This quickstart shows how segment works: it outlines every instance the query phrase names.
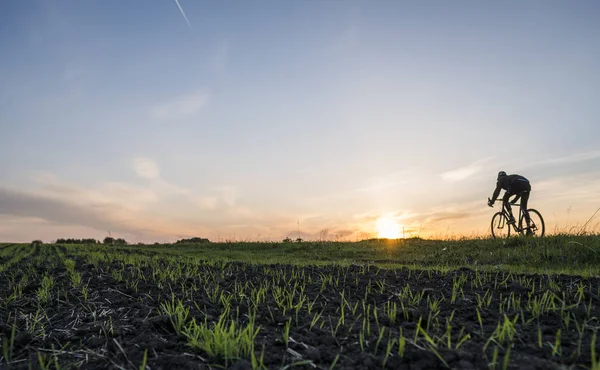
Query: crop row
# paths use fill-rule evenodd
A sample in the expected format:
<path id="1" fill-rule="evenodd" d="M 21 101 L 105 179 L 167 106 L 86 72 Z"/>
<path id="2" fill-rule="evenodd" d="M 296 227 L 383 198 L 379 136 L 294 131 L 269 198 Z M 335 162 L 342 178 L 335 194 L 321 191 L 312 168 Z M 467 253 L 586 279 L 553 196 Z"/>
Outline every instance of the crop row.
<path id="1" fill-rule="evenodd" d="M 363 366 L 398 368 L 417 359 L 435 367 L 455 367 L 462 361 L 494 369 L 518 368 L 518 353 L 533 354 L 549 367 L 565 364 L 598 370 L 597 330 L 600 326 L 600 285 L 598 279 L 471 270 L 401 269 L 381 269 L 374 265 L 326 266 L 256 265 L 205 260 L 201 258 L 138 253 L 106 247 L 54 246 L 29 247 L 20 245 L 0 249 L 0 278 L 7 283 L 0 287 L 0 327 L 2 334 L 2 361 L 17 367 L 33 363 L 42 368 L 80 366 L 96 362 L 147 367 L 159 360 L 161 353 L 188 353 L 191 359 L 209 364 L 228 365 L 246 359 L 253 368 L 300 366 L 325 368 L 359 363 Z M 140 327 L 150 334 L 140 338 Z"/>

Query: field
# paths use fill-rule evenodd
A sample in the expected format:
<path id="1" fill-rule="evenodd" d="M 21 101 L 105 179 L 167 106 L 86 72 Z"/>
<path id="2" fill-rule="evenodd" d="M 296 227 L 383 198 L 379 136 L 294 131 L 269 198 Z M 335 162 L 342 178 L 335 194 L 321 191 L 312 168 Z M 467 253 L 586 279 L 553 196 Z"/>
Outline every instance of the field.
<path id="1" fill-rule="evenodd" d="M 136 246 L 0 244 L 0 368 L 23 369 L 115 368 L 122 369 L 228 368 L 241 369 L 447 369 L 600 369 L 600 237 L 559 235 L 541 239 L 516 238 L 500 241 L 484 239 L 444 241 L 413 239 L 395 241 L 271 243 L 216 243 Z"/>

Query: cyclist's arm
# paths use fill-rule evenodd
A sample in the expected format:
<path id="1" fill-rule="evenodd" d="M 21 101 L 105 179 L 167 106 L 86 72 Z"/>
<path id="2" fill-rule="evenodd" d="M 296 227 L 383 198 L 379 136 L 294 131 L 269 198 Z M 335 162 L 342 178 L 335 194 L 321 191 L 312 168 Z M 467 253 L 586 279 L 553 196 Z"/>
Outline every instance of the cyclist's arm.
<path id="1" fill-rule="evenodd" d="M 491 203 L 495 202 L 495 201 L 498 197 L 501 190 L 501 188 L 499 184 L 498 183 L 491 199 Z"/>

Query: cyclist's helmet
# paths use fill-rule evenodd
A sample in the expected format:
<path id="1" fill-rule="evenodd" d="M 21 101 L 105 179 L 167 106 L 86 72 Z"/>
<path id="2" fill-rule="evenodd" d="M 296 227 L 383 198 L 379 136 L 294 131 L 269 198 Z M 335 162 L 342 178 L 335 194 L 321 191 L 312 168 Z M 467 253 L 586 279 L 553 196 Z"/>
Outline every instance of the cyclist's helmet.
<path id="1" fill-rule="evenodd" d="M 500 179 L 502 177 L 507 176 L 506 172 L 504 171 L 500 171 L 498 174 L 498 179 Z"/>

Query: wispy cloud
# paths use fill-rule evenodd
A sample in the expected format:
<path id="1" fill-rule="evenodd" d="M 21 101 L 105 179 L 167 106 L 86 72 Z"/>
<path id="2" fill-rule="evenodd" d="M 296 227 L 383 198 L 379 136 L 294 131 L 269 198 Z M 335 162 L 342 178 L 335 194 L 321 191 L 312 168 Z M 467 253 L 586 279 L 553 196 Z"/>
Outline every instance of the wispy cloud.
<path id="1" fill-rule="evenodd" d="M 158 191 L 162 193 L 177 194 L 190 194 L 191 191 L 171 183 L 160 177 L 160 169 L 157 163 L 152 159 L 145 157 L 137 157 L 132 160 L 132 167 L 135 173 L 140 177 L 149 180 L 151 185 Z"/>
<path id="2" fill-rule="evenodd" d="M 314 195 L 307 197 L 305 201 L 312 202 L 317 202 L 321 203 L 326 201 L 335 200 L 352 200 L 358 198 L 363 198 L 367 195 L 372 196 L 378 196 L 388 194 L 396 191 L 399 186 L 409 183 L 408 178 L 414 179 L 418 174 L 412 170 L 402 170 L 391 172 L 364 180 L 363 185 L 351 187 L 346 187 L 334 192 Z M 304 170 L 300 170 L 299 173 L 306 173 L 307 175 L 311 173 L 309 169 Z"/>
<path id="3" fill-rule="evenodd" d="M 203 195 L 161 179 L 159 166 L 151 158 L 137 157 L 131 161 L 132 170 L 142 178 L 148 180 L 144 187 L 115 182 L 100 183 L 92 187 L 85 187 L 61 180 L 52 173 L 41 173 L 34 177 L 33 190 L 23 191 L 12 188 L 0 187 L 0 214 L 20 219 L 21 225 L 26 225 L 22 219 L 31 218 L 41 219 L 57 225 L 78 227 L 102 231 L 110 230 L 117 233 L 132 235 L 144 235 L 148 238 L 168 238 L 198 235 L 208 235 L 221 225 L 226 228 L 235 225 L 248 225 L 248 229 L 277 223 L 273 220 L 268 220 L 242 204 L 238 204 L 239 189 L 231 184 L 208 188 Z M 2 235 L 17 235 L 3 232 Z"/>
<path id="4" fill-rule="evenodd" d="M 217 207 L 218 200 L 216 197 L 212 197 L 200 196 L 202 197 L 197 197 L 194 199 L 194 203 L 201 209 L 206 210 L 213 210 Z"/>
<path id="5" fill-rule="evenodd" d="M 98 204 L 85 206 L 79 205 L 65 199 L 59 199 L 8 189 L 0 189 L 0 202 L 1 206 L 0 213 L 16 216 L 25 217 L 35 217 L 62 224 L 80 225 L 89 227 L 100 230 L 112 230 L 121 232 L 142 231 L 150 231 L 141 229 L 138 227 L 132 228 L 127 226 L 119 220 L 120 209 L 111 204 Z"/>
<path id="6" fill-rule="evenodd" d="M 37 239 L 46 240 L 54 240 L 58 238 L 63 238 L 67 236 L 77 238 L 88 238 L 93 237 L 100 239 L 106 235 L 106 231 L 102 231 L 86 227 L 74 225 L 62 225 L 36 217 L 22 217 L 7 215 L 0 215 L 0 237 L 2 241 L 21 242 Z M 134 235 L 119 235 L 125 237 L 130 241 L 140 241 L 140 234 Z"/>
<path id="7" fill-rule="evenodd" d="M 379 193 L 385 190 L 408 182 L 408 180 L 391 181 L 383 179 L 378 179 L 380 180 L 375 181 L 370 185 L 363 187 L 354 189 L 349 193 L 370 193 L 374 194 Z"/>
<path id="8" fill-rule="evenodd" d="M 444 172 L 440 175 L 444 180 L 453 182 L 460 181 L 464 180 L 471 177 L 479 172 L 483 168 L 483 164 L 491 160 L 493 157 L 489 157 L 477 161 L 469 165 Z"/>
<path id="9" fill-rule="evenodd" d="M 440 212 L 436 213 L 429 218 L 428 221 L 432 223 L 451 220 L 455 220 L 467 218 L 471 217 L 474 215 L 472 213 L 463 211 L 447 211 L 445 212 Z"/>
<path id="10" fill-rule="evenodd" d="M 150 115 L 153 118 L 159 120 L 173 120 L 188 117 L 196 114 L 201 111 L 208 101 L 210 94 L 205 91 L 197 91 L 191 93 L 179 96 L 162 103 L 158 104 L 151 110 Z"/>
<path id="11" fill-rule="evenodd" d="M 234 186 L 230 185 L 224 185 L 213 188 L 219 194 L 220 198 L 227 206 L 232 207 L 236 205 L 236 200 L 240 191 Z"/>
<path id="12" fill-rule="evenodd" d="M 210 232 L 195 220 L 177 220 L 170 218 L 167 210 L 159 216 L 152 216 L 141 203 L 140 199 L 132 199 L 132 192 L 128 189 L 122 187 L 114 194 L 108 194 L 95 190 L 88 190 L 72 186 L 61 190 L 58 185 L 51 190 L 46 189 L 26 192 L 8 188 L 0 188 L 0 214 L 20 218 L 31 218 L 42 219 L 57 225 L 69 226 L 79 226 L 102 231 L 110 230 L 111 232 L 132 235 L 143 235 L 147 238 L 171 238 L 176 235 L 184 235 L 191 236 Z M 70 195 L 67 188 L 79 189 L 76 196 Z"/>
<path id="13" fill-rule="evenodd" d="M 573 175 L 566 177 L 556 177 L 541 181 L 533 184 L 532 195 L 543 199 L 547 202 L 552 202 L 560 200 L 569 200 L 574 202 L 578 200 L 588 204 L 596 205 L 600 200 L 600 192 L 597 190 L 600 189 L 600 174 L 591 172 L 577 175 Z"/>
<path id="14" fill-rule="evenodd" d="M 185 13 L 178 0 L 174 0 L 178 7 L 187 24 L 190 29 L 192 29 L 192 27 Z"/>
<path id="15" fill-rule="evenodd" d="M 155 203 L 158 199 L 156 192 L 151 189 L 131 185 L 117 182 L 107 182 L 99 184 L 93 188 L 86 188 L 62 180 L 50 173 L 41 173 L 34 177 L 34 181 L 37 186 L 36 196 L 56 200 L 64 200 L 74 204 L 96 207 L 109 204 L 120 205 L 121 208 L 125 208 L 132 211 L 139 210 L 150 204 Z"/>
<path id="16" fill-rule="evenodd" d="M 152 160 L 148 158 L 139 157 L 132 159 L 132 166 L 134 170 L 138 176 L 147 179 L 154 179 L 159 178 L 160 174 L 159 168 L 157 164 Z"/>

